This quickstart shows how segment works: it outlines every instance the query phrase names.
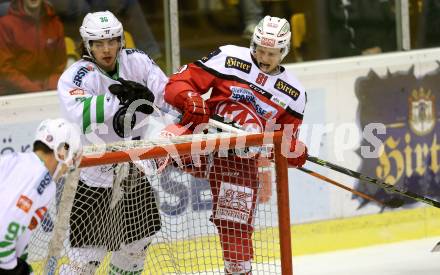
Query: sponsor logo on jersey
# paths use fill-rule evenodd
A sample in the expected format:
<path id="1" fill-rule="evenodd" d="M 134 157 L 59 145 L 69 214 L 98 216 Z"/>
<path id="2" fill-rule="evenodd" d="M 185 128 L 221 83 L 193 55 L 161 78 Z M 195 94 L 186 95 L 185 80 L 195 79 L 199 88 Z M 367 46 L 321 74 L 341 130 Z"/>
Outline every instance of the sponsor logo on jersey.
<path id="1" fill-rule="evenodd" d="M 275 46 L 275 39 L 271 38 L 269 38 L 263 37 L 261 41 L 261 45 L 267 47 L 271 47 L 271 48 Z"/>
<path id="2" fill-rule="evenodd" d="M 275 103 L 285 109 L 287 107 L 287 103 L 286 103 L 279 98 L 274 96 L 272 96 L 271 99 L 271 101 Z"/>
<path id="3" fill-rule="evenodd" d="M 255 95 L 251 90 L 242 87 L 232 86 L 231 85 L 230 89 L 232 93 L 230 97 L 231 98 L 236 101 L 244 102 L 248 102 L 251 103 L 254 108 L 256 113 L 261 117 L 265 118 L 266 120 L 272 118 L 277 112 L 277 110 L 268 104 L 264 102 L 257 97 Z"/>
<path id="4" fill-rule="evenodd" d="M 206 56 L 201 58 L 201 61 L 204 63 L 211 59 L 213 57 L 219 54 L 222 51 L 219 49 L 217 49 L 211 52 Z"/>
<path id="5" fill-rule="evenodd" d="M 267 97 L 269 96 L 270 98 L 270 93 L 268 93 L 268 92 L 253 84 L 249 84 L 249 87 L 253 90 Z"/>
<path id="6" fill-rule="evenodd" d="M 225 61 L 225 67 L 228 68 L 232 68 L 237 69 L 241 71 L 246 73 L 250 73 L 252 65 L 248 62 L 235 57 L 228 56 Z"/>
<path id="7" fill-rule="evenodd" d="M 51 175 L 50 177 L 49 173 L 46 173 L 44 177 L 40 182 L 37 188 L 37 193 L 41 195 L 42 195 L 47 186 L 49 185 L 52 180 Z"/>
<path id="8" fill-rule="evenodd" d="M 77 97 L 76 96 L 75 101 L 79 102 L 83 102 L 88 98 L 84 97 Z"/>
<path id="9" fill-rule="evenodd" d="M 69 90 L 69 94 L 73 96 L 84 95 L 85 93 L 83 89 L 76 88 L 74 89 L 70 91 Z"/>
<path id="10" fill-rule="evenodd" d="M 26 196 L 22 195 L 20 195 L 19 199 L 17 201 L 16 206 L 21 209 L 26 213 L 28 213 L 32 206 L 33 202 L 33 201 Z"/>
<path id="11" fill-rule="evenodd" d="M 36 218 L 35 217 L 34 215 L 31 219 L 31 220 L 28 226 L 29 230 L 31 230 L 31 231 L 35 229 L 38 225 L 38 222 Z"/>
<path id="12" fill-rule="evenodd" d="M 251 214 L 252 208 L 253 191 L 251 188 L 224 182 L 222 181 L 218 198 L 218 202 L 217 209 L 215 214 L 216 218 L 220 218 L 245 224 L 247 224 Z"/>
<path id="13" fill-rule="evenodd" d="M 297 100 L 300 94 L 300 93 L 297 89 L 280 79 L 277 79 L 276 84 L 275 82 L 274 88 L 288 95 L 294 99 L 295 100 Z"/>
<path id="14" fill-rule="evenodd" d="M 127 49 L 125 50 L 127 55 L 133 54 L 134 53 L 138 53 L 146 55 L 146 53 L 141 50 L 137 49 Z"/>
<path id="15" fill-rule="evenodd" d="M 74 77 L 73 82 L 73 83 L 79 87 L 81 87 L 83 77 L 90 71 L 85 67 L 81 67 L 77 72 Z"/>

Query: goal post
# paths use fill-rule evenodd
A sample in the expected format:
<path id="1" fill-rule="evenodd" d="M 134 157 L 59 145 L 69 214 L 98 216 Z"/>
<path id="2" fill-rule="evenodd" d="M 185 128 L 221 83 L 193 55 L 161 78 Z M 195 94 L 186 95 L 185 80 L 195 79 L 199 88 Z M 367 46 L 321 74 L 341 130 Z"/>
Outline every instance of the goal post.
<path id="1" fill-rule="evenodd" d="M 58 274 L 67 268 L 77 269 L 75 261 L 85 261 L 78 253 L 82 247 L 92 248 L 85 255 L 90 256 L 90 261 L 97 262 L 96 274 L 108 274 L 125 257 L 138 257 L 144 266 L 144 274 L 224 274 L 224 257 L 243 257 L 247 252 L 252 260 L 252 274 L 292 274 L 292 260 L 287 160 L 282 154 L 283 132 L 256 134 L 234 134 L 222 133 L 202 135 L 193 135 L 137 141 L 130 141 L 87 147 L 76 177 L 70 176 L 63 186 L 71 194 L 61 194 L 49 209 L 48 214 L 53 226 L 39 229 L 33 234 L 29 248 L 29 255 L 35 274 Z M 248 243 L 240 239 L 232 242 L 231 234 L 239 229 L 229 228 L 231 224 L 247 232 L 251 239 Z M 236 242 L 240 243 L 243 256 L 235 250 Z M 97 206 L 95 201 L 106 202 Z"/>

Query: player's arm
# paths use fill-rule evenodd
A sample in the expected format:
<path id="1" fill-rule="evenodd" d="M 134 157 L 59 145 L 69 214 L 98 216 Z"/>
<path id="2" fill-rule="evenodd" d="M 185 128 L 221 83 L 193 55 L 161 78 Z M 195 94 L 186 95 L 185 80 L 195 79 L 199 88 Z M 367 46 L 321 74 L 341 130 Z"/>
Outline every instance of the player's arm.
<path id="1" fill-rule="evenodd" d="M 284 132 L 289 135 L 290 139 L 290 147 L 288 152 L 285 152 L 290 167 L 300 167 L 304 165 L 307 159 L 308 154 L 308 150 L 305 144 L 298 139 L 300 127 L 303 121 L 303 115 L 299 113 L 294 112 L 290 111 L 283 114 L 276 122 L 282 125 L 280 130 L 286 131 Z"/>
<path id="2" fill-rule="evenodd" d="M 182 67 L 178 72 L 171 76 L 168 83 L 165 88 L 165 93 L 164 95 L 165 101 L 179 109 L 182 113 L 181 125 L 190 125 L 190 130 L 202 123 L 207 123 L 210 115 L 210 111 L 208 106 L 201 96 L 203 94 L 208 91 L 211 87 L 215 86 L 216 77 L 201 67 L 196 62 Z"/>
<path id="3" fill-rule="evenodd" d="M 18 258 L 17 247 L 17 240 L 20 235 L 26 230 L 26 226 L 23 226 L 16 222 L 10 222 L 6 227 L 1 229 L 0 244 L 0 274 L 13 274 L 15 275 L 30 274 L 31 270 L 30 266 L 22 259 Z"/>
<path id="4" fill-rule="evenodd" d="M 65 72 L 61 77 L 58 83 L 58 94 L 61 104 L 60 104 L 62 113 L 69 121 L 77 123 L 81 128 L 83 133 L 87 133 L 89 130 L 91 125 L 103 123 L 113 118 L 114 114 L 121 108 L 119 99 L 108 90 L 104 93 L 100 95 L 93 95 L 92 92 L 95 89 L 102 88 L 93 83 L 91 79 L 87 79 L 87 72 L 78 70 L 86 70 L 82 67 L 72 71 L 70 70 Z M 74 80 L 77 75 L 80 75 L 86 73 L 80 80 Z M 74 81 L 79 85 L 75 85 Z"/>

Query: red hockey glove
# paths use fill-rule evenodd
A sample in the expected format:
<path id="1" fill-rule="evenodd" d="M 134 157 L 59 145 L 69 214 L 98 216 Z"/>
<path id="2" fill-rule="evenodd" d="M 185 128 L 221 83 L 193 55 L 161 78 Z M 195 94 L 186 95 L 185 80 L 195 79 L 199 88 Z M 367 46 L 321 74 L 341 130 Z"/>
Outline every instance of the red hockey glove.
<path id="1" fill-rule="evenodd" d="M 175 101 L 176 103 L 176 107 L 180 109 L 182 113 L 182 117 L 180 123 L 185 126 L 192 130 L 198 125 L 204 123 L 208 123 L 210 115 L 210 111 L 208 106 L 201 96 L 196 93 L 189 91 L 179 93 L 176 97 Z"/>
<path id="2" fill-rule="evenodd" d="M 298 140 L 294 139 L 291 143 L 290 152 L 293 152 L 290 154 L 294 154 L 296 156 L 287 159 L 290 167 L 302 167 L 305 163 L 307 159 L 308 153 L 308 151 L 306 145 L 302 142 Z"/>

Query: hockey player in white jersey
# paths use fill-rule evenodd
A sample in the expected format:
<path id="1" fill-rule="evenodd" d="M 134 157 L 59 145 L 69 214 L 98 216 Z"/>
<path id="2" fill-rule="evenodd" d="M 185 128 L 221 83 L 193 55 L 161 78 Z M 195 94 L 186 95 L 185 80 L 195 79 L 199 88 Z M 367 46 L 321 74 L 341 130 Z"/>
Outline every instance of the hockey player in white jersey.
<path id="1" fill-rule="evenodd" d="M 49 119 L 40 123 L 34 140 L 32 153 L 13 153 L 0 157 L 0 274 L 5 275 L 9 274 L 14 275 L 30 274 L 31 268 L 26 262 L 26 254 L 25 249 L 30 239 L 30 235 L 40 224 L 50 202 L 55 197 L 56 189 L 55 184 L 68 169 L 74 169 L 79 163 L 82 150 L 80 138 L 80 131 L 73 125 L 63 119 Z"/>
<path id="2" fill-rule="evenodd" d="M 306 103 L 306 93 L 299 81 L 280 64 L 289 51 L 291 35 L 289 22 L 285 19 L 267 16 L 260 21 L 253 34 L 250 49 L 231 45 L 223 46 L 197 61 L 182 67 L 179 72 L 170 77 L 170 80 L 165 89 L 165 100 L 182 111 L 181 124 L 197 130 L 197 125 L 207 123 L 210 116 L 217 115 L 232 121 L 249 132 L 260 132 L 267 130 L 266 126 L 275 123 L 282 129 L 289 129 L 292 140 L 290 147 L 291 154 L 287 156 L 289 164 L 294 167 L 303 166 L 307 157 L 307 150 L 304 144 L 296 140 L 299 128 L 302 122 Z M 258 160 L 243 159 L 231 152 L 228 163 L 216 157 L 210 170 L 210 182 L 213 201 L 213 212 L 210 219 L 217 227 L 222 247 L 226 274 L 251 274 L 254 253 L 252 240 L 254 212 L 261 187 L 258 178 Z M 201 95 L 212 89 L 209 99 L 205 101 Z M 222 174 L 235 175 L 222 178 L 214 177 Z"/>
<path id="3" fill-rule="evenodd" d="M 82 59 L 71 65 L 62 75 L 58 84 L 58 94 L 61 104 L 61 109 L 65 118 L 80 125 L 83 133 L 83 144 L 98 143 L 109 143 L 136 138 L 137 133 L 131 131 L 135 125 L 153 113 L 152 102 L 163 110 L 172 107 L 164 102 L 163 91 L 168 79 L 158 66 L 152 61 L 146 53 L 136 49 L 125 49 L 123 26 L 110 11 L 87 13 L 79 30 L 82 37 Z M 110 274 L 140 274 L 143 269 L 145 254 L 152 236 L 162 227 L 157 203 L 151 185 L 145 177 L 136 180 L 136 187 L 127 181 L 123 181 L 117 191 L 123 193 L 118 197 L 113 194 L 113 186 L 116 176 L 115 167 L 111 165 L 82 169 L 70 219 L 70 234 L 69 239 L 71 247 L 68 253 L 70 264 L 61 268 L 61 273 L 78 274 L 93 274 L 108 251 L 113 251 L 110 266 Z M 123 124 L 126 112 L 130 112 L 131 123 Z M 129 106 L 138 106 L 135 113 L 131 112 Z M 131 164 L 130 169 L 138 169 Z"/>

